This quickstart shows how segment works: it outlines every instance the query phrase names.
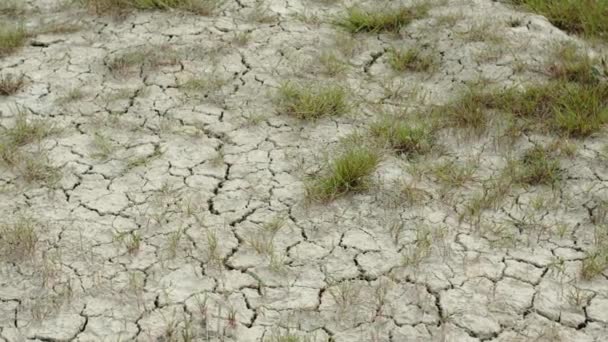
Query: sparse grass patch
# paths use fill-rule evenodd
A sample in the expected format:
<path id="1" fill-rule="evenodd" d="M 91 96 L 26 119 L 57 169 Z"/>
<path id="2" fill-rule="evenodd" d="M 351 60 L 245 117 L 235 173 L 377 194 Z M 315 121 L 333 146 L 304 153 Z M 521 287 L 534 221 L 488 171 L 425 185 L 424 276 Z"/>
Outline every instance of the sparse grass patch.
<path id="1" fill-rule="evenodd" d="M 479 133 L 485 131 L 488 123 L 488 119 L 485 112 L 486 106 L 484 105 L 486 101 L 486 95 L 484 95 L 479 87 L 472 87 L 467 89 L 460 99 L 435 110 L 435 114 L 444 119 L 445 125 L 448 127 L 469 128 Z"/>
<path id="2" fill-rule="evenodd" d="M 406 71 L 425 72 L 432 71 L 437 66 L 435 58 L 430 53 L 424 53 L 420 48 L 413 48 L 405 50 L 400 50 L 393 48 L 388 51 L 388 61 L 390 66 L 395 70 L 401 72 Z"/>
<path id="3" fill-rule="evenodd" d="M 447 188 L 453 188 L 460 187 L 472 180 L 475 172 L 476 163 L 470 161 L 468 162 L 460 163 L 454 160 L 448 160 L 432 166 L 430 170 L 434 178 L 443 186 Z"/>
<path id="4" fill-rule="evenodd" d="M 28 35 L 23 23 L 2 21 L 4 22 L 0 22 L 0 57 L 2 57 L 12 53 L 24 45 Z"/>
<path id="5" fill-rule="evenodd" d="M 309 181 L 306 187 L 307 197 L 312 200 L 323 201 L 328 201 L 348 193 L 361 191 L 365 189 L 369 186 L 371 174 L 373 173 L 380 161 L 380 156 L 378 152 L 368 147 L 364 147 L 353 145 L 334 160 L 325 172 Z"/>
<path id="6" fill-rule="evenodd" d="M 9 96 L 14 94 L 20 91 L 24 87 L 25 83 L 25 79 L 23 75 L 18 76 L 11 74 L 0 75 L 0 96 Z"/>
<path id="7" fill-rule="evenodd" d="M 82 99 L 86 96 L 85 92 L 79 88 L 73 88 L 69 90 L 63 95 L 57 99 L 57 103 L 61 105 L 67 104 L 69 103 L 78 101 Z"/>
<path id="8" fill-rule="evenodd" d="M 556 80 L 546 84 L 531 86 L 522 91 L 513 88 L 503 91 L 485 92 L 477 87 L 469 89 L 461 99 L 441 108 L 435 112 L 448 118 L 446 124 L 463 128 L 470 128 L 480 131 L 486 128 L 488 120 L 486 114 L 486 110 L 498 110 L 525 122 L 527 128 L 532 128 L 543 131 L 550 131 L 570 137 L 586 137 L 600 130 L 608 121 L 608 83 L 584 84 Z"/>
<path id="9" fill-rule="evenodd" d="M 23 178 L 27 183 L 31 183 L 35 182 L 50 185 L 54 184 L 61 179 L 60 168 L 50 165 L 47 153 L 40 151 L 30 154 L 23 154 L 21 158 L 21 162 L 19 166 L 20 171 Z"/>
<path id="10" fill-rule="evenodd" d="M 7 145 L 10 147 L 16 148 L 42 139 L 51 134 L 52 128 L 45 120 L 37 119 L 28 119 L 28 113 L 22 109 L 18 109 L 17 112 L 14 125 L 12 127 L 5 130 L 2 135 L 5 139 L 0 140 L 0 145 Z"/>
<path id="11" fill-rule="evenodd" d="M 192 95 L 196 97 L 207 99 L 215 103 L 221 102 L 221 89 L 228 84 L 229 80 L 215 73 L 209 73 L 207 76 L 191 78 L 180 84 L 179 88 L 185 91 L 188 95 Z"/>
<path id="12" fill-rule="evenodd" d="M 526 151 L 520 160 L 517 161 L 516 166 L 516 172 L 515 179 L 516 181 L 531 185 L 541 185 L 539 184 L 549 185 L 557 183 L 561 178 L 561 171 L 559 165 L 559 161 L 553 150 L 539 146 L 536 146 Z"/>
<path id="13" fill-rule="evenodd" d="M 131 9 L 154 10 L 161 10 L 176 9 L 191 12 L 200 15 L 209 15 L 213 13 L 217 7 L 221 4 L 221 0 L 75 0 L 79 3 L 97 14 L 116 14 Z"/>
<path id="14" fill-rule="evenodd" d="M 489 21 L 482 21 L 480 22 L 474 22 L 467 32 L 464 33 L 464 37 L 467 41 L 472 42 L 485 42 L 490 43 L 497 44 L 501 43 L 504 39 L 499 33 L 499 29 L 495 26 L 493 22 Z"/>
<path id="15" fill-rule="evenodd" d="M 348 31 L 353 33 L 366 32 L 397 32 L 403 27 L 415 20 L 424 17 L 428 11 L 428 5 L 425 3 L 421 3 L 411 7 L 402 7 L 394 9 L 364 9 L 360 7 L 352 7 L 348 9 L 346 14 L 335 22 L 338 26 L 342 27 Z"/>
<path id="16" fill-rule="evenodd" d="M 405 155 L 409 157 L 413 157 L 428 153 L 435 146 L 435 137 L 432 128 L 425 124 L 417 124 L 412 125 L 403 119 L 390 118 L 386 118 L 371 125 L 370 130 L 373 136 L 379 139 L 380 143 L 390 148 L 398 153 Z"/>
<path id="17" fill-rule="evenodd" d="M 337 54 L 329 52 L 323 52 L 319 57 L 318 61 L 321 65 L 323 74 L 334 77 L 340 75 L 346 71 L 349 65 L 343 61 Z"/>
<path id="18" fill-rule="evenodd" d="M 280 112 L 294 116 L 301 119 L 315 119 L 324 116 L 335 116 L 344 114 L 348 111 L 347 96 L 346 90 L 341 86 L 329 84 L 318 84 L 300 85 L 293 83 L 284 83 L 279 87 L 276 101 Z"/>
<path id="19" fill-rule="evenodd" d="M 16 262 L 28 259 L 36 252 L 36 247 L 39 239 L 36 230 L 36 226 L 37 222 L 30 217 L 19 215 L 13 222 L 0 224 L 0 257 L 2 261 Z"/>
<path id="20" fill-rule="evenodd" d="M 175 65 L 179 63 L 179 57 L 176 51 L 168 46 L 161 45 L 161 46 L 141 48 L 139 50 L 129 51 L 119 54 L 111 58 L 106 64 L 108 68 L 114 75 L 121 76 L 127 76 L 135 67 L 140 68 L 146 68 L 155 69 L 162 66 Z"/>
<path id="21" fill-rule="evenodd" d="M 478 192 L 469 200 L 459 218 L 460 221 L 467 220 L 477 224 L 480 222 L 482 213 L 486 210 L 491 209 L 496 209 L 508 195 L 513 185 L 513 180 L 511 176 L 512 172 L 508 166 L 507 170 L 502 172 L 495 177 L 485 182 L 484 182 L 482 190 Z"/>
<path id="22" fill-rule="evenodd" d="M 524 92 L 511 89 L 501 95 L 489 97 L 487 102 L 489 106 L 514 115 L 519 118 L 532 121 L 537 128 L 542 128 L 571 137 L 586 137 L 599 130 L 608 122 L 608 84 L 602 83 L 589 85 L 574 83 L 556 81 L 543 85 L 528 87 Z"/>
<path id="23" fill-rule="evenodd" d="M 542 0 L 512 0 L 516 5 L 522 5 L 531 10 L 547 17 L 552 24 L 559 28 L 569 32 L 602 39 L 608 39 L 608 22 L 606 19 L 608 16 L 608 2 L 601 0 L 581 0 L 577 1 L 569 0 L 554 0 L 550 1 Z"/>
<path id="24" fill-rule="evenodd" d="M 108 158 L 116 149 L 115 144 L 106 136 L 98 132 L 95 132 L 93 137 L 92 146 L 96 151 L 91 155 L 95 158 L 98 158 L 104 160 Z"/>
<path id="25" fill-rule="evenodd" d="M 586 253 L 586 256 L 582 264 L 581 275 L 583 279 L 589 280 L 603 273 L 608 267 L 608 226 L 605 224 L 595 226 L 595 234 L 592 249 Z"/>
<path id="26" fill-rule="evenodd" d="M 548 69 L 550 76 L 554 79 L 570 82 L 574 82 L 584 84 L 595 84 L 601 82 L 603 78 L 608 77 L 608 70 L 605 71 L 600 61 L 590 57 L 588 53 L 579 50 L 575 44 L 564 44 L 557 47 L 553 55 L 554 62 L 550 63 Z"/>
<path id="27" fill-rule="evenodd" d="M 27 114 L 24 110 L 18 110 L 15 121 L 13 126 L 1 132 L 0 137 L 0 162 L 19 172 L 26 182 L 43 182 L 51 185 L 60 179 L 59 169 L 50 165 L 48 161 L 48 157 L 44 151 L 28 152 L 23 151 L 19 148 L 29 144 L 40 141 L 54 132 L 53 128 L 48 122 L 39 119 L 29 120 Z"/>

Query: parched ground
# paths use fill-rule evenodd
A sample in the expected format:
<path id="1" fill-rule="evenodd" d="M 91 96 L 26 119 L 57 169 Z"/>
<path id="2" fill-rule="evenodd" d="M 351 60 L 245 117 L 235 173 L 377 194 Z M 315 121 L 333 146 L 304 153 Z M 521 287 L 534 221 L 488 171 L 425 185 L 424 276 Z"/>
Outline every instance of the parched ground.
<path id="1" fill-rule="evenodd" d="M 495 121 L 479 135 L 444 128 L 435 151 L 414 160 L 385 152 L 367 190 L 323 202 L 307 200 L 305 182 L 332 160 L 344 137 L 363 131 L 383 113 L 415 112 L 456 99 L 470 82 L 500 89 L 543 82 L 555 43 L 571 42 L 583 49 L 587 43 L 552 26 L 544 17 L 491 0 L 449 0 L 432 2 L 429 13 L 394 33 L 346 33 L 331 22 L 353 3 L 309 0 L 227 1 L 210 17 L 178 11 L 135 11 L 118 19 L 50 1 L 27 1 L 26 28 L 41 30 L 21 49 L 0 59 L 0 74 L 25 75 L 25 86 L 17 94 L 0 97 L 0 125 L 8 131 L 20 117 L 49 129 L 41 139 L 18 147 L 23 163 L 0 165 L 0 221 L 4 238 L 0 238 L 0 340 L 5 341 L 479 341 L 605 341 L 608 335 L 608 271 L 583 278 L 583 262 L 596 252 L 608 212 L 608 138 L 604 132 L 568 141 L 569 157 L 560 158 L 561 182 L 552 185 L 510 186 L 504 200 L 471 216 L 469 202 L 490 186 L 509 158 L 534 145 L 553 143 L 556 137 L 529 132 L 511 141 L 494 133 Z M 280 112 L 275 101 L 278 87 L 286 81 L 341 85 L 348 89 L 349 114 L 312 120 L 298 119 Z M 392 48 L 420 47 L 433 52 L 437 67 L 427 72 L 394 72 L 387 63 Z M 458 186 L 443 183 L 436 165 L 471 170 Z"/>

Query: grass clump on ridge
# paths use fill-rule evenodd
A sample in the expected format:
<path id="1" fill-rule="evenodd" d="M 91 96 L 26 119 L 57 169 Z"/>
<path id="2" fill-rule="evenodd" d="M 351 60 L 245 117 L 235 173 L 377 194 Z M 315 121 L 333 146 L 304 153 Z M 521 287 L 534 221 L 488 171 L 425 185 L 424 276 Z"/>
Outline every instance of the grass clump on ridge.
<path id="1" fill-rule="evenodd" d="M 421 18 L 427 14 L 428 10 L 428 5 L 423 3 L 410 7 L 402 7 L 395 9 L 386 9 L 378 10 L 364 9 L 360 7 L 353 7 L 349 8 L 344 16 L 336 21 L 336 25 L 342 27 L 351 33 L 368 32 L 376 33 L 381 32 L 397 32 L 403 27 L 415 20 Z"/>
<path id="2" fill-rule="evenodd" d="M 602 39 L 608 39 L 608 2 L 604 0 L 553 0 L 549 1 L 545 0 L 514 0 L 515 4 L 523 6 L 546 17 L 552 24 L 561 29 L 569 32 Z"/>
<path id="3" fill-rule="evenodd" d="M 367 189 L 369 185 L 371 176 L 380 162 L 380 156 L 378 152 L 371 148 L 362 146 L 351 146 L 333 161 L 324 173 L 310 180 L 306 187 L 307 197 L 312 200 L 321 201 L 328 201 L 348 193 L 357 192 Z"/>
<path id="4" fill-rule="evenodd" d="M 488 118 L 486 114 L 487 110 L 497 110 L 524 122 L 526 129 L 532 129 L 554 133 L 569 137 L 580 138 L 586 137 L 600 130 L 608 121 L 608 84 L 604 82 L 589 84 L 570 82 L 563 80 L 554 80 L 545 84 L 531 86 L 522 91 L 512 88 L 503 91 L 485 92 L 479 88 L 472 88 L 459 100 L 441 108 L 438 112 L 446 116 L 448 124 L 459 127 L 473 128 L 479 130 L 483 129 L 487 126 Z"/>
<path id="5" fill-rule="evenodd" d="M 279 88 L 276 102 L 281 112 L 294 116 L 301 119 L 315 119 L 324 116 L 335 116 L 344 114 L 348 111 L 347 98 L 347 92 L 343 87 L 335 85 L 312 84 L 306 85 L 300 85 L 292 83 L 284 83 Z"/>

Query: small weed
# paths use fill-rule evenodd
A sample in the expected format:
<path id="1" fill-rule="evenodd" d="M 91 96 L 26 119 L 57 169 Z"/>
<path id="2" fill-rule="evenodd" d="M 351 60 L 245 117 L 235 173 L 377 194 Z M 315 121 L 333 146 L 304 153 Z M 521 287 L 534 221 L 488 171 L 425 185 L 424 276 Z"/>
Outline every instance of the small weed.
<path id="1" fill-rule="evenodd" d="M 238 32 L 240 33 L 235 33 L 235 34 L 232 40 L 233 43 L 238 46 L 245 46 L 250 41 L 251 37 L 251 33 L 249 32 Z"/>
<path id="2" fill-rule="evenodd" d="M 92 145 L 96 152 L 91 155 L 95 158 L 98 158 L 104 160 L 106 159 L 115 151 L 116 147 L 112 141 L 109 138 L 98 132 L 94 134 Z"/>
<path id="3" fill-rule="evenodd" d="M 25 83 L 25 79 L 23 75 L 16 76 L 12 74 L 5 74 L 0 76 L 0 96 L 8 96 L 13 95 L 20 91 L 24 87 Z"/>
<path id="4" fill-rule="evenodd" d="M 174 259 L 177 255 L 179 249 L 180 243 L 185 234 L 185 232 L 183 228 L 179 228 L 178 230 L 171 233 L 168 237 L 168 245 L 167 249 L 169 256 L 170 259 Z"/>
<path id="5" fill-rule="evenodd" d="M 416 232 L 416 239 L 413 247 L 406 251 L 403 256 L 403 266 L 418 266 L 426 258 L 431 254 L 433 245 L 433 231 L 428 227 L 424 226 L 417 229 Z"/>
<path id="6" fill-rule="evenodd" d="M 5 139 L 0 139 L 0 151 L 8 152 L 22 146 L 41 140 L 49 135 L 53 132 L 53 128 L 44 120 L 38 119 L 28 120 L 28 113 L 25 109 L 18 108 L 17 110 L 15 122 L 13 126 L 4 130 L 2 136 Z M 4 155 L 1 152 L 0 155 Z"/>
<path id="7" fill-rule="evenodd" d="M 389 147 L 398 153 L 411 157 L 429 153 L 435 144 L 435 138 L 432 129 L 428 126 L 423 124 L 415 126 L 410 124 L 404 120 L 400 119 L 383 119 L 373 124 L 370 128 L 372 135 L 379 139 L 382 144 Z"/>
<path id="8" fill-rule="evenodd" d="M 592 250 L 587 252 L 582 264 L 581 275 L 583 279 L 589 280 L 603 273 L 608 267 L 608 226 L 604 225 L 600 225 L 595 227 L 595 233 Z"/>
<path id="9" fill-rule="evenodd" d="M 66 93 L 62 96 L 57 99 L 57 103 L 61 105 L 62 105 L 81 100 L 86 96 L 85 92 L 78 88 L 72 88 Z"/>
<path id="10" fill-rule="evenodd" d="M 466 205 L 463 212 L 460 216 L 459 220 L 469 219 L 475 223 L 479 223 L 482 213 L 488 209 L 496 209 L 508 195 L 513 185 L 513 181 L 511 177 L 512 171 L 508 168 L 496 177 L 488 181 L 483 184 L 483 189 L 472 197 Z"/>
<path id="11" fill-rule="evenodd" d="M 25 27 L 22 23 L 11 23 L 4 21 L 0 23 L 0 57 L 2 57 L 11 54 L 25 44 L 25 42 L 28 36 Z"/>
<path id="12" fill-rule="evenodd" d="M 413 48 L 406 50 L 400 50 L 393 48 L 388 51 L 388 61 L 390 66 L 395 70 L 401 72 L 405 71 L 426 72 L 431 71 L 437 66 L 436 61 L 431 54 L 428 54 L 417 48 Z"/>
<path id="13" fill-rule="evenodd" d="M 547 17 L 552 24 L 559 28 L 569 32 L 580 34 L 590 37 L 604 39 L 608 38 L 608 21 L 605 20 L 608 12 L 608 2 L 597 0 L 583 0 L 579 1 L 563 0 L 555 0 L 551 1 L 541 0 L 512 0 L 516 5 L 522 5 L 531 10 Z"/>
<path id="14" fill-rule="evenodd" d="M 342 27 L 348 31 L 353 33 L 366 32 L 397 32 L 403 27 L 415 20 L 424 17 L 428 11 L 428 7 L 425 3 L 411 7 L 403 7 L 395 9 L 371 10 L 367 10 L 360 7 L 352 7 L 348 9 L 346 15 L 336 21 L 336 25 Z"/>
<path id="15" fill-rule="evenodd" d="M 132 255 L 137 253 L 139 251 L 142 239 L 140 234 L 136 231 L 132 232 L 121 232 L 123 233 L 116 232 L 114 237 L 114 241 L 122 245 L 126 248 L 127 252 Z"/>
<path id="16" fill-rule="evenodd" d="M 58 182 L 61 178 L 60 168 L 50 165 L 48 156 L 44 152 L 40 151 L 32 154 L 23 154 L 21 157 L 21 162 L 19 166 L 23 179 L 28 183 L 36 182 L 40 183 L 44 183 L 48 185 L 52 185 Z"/>
<path id="17" fill-rule="evenodd" d="M 348 110 L 347 99 L 347 92 L 343 87 L 335 85 L 298 85 L 291 83 L 285 83 L 279 88 L 276 102 L 281 112 L 294 116 L 301 119 L 315 119 L 324 116 L 333 116 L 345 114 Z"/>
<path id="18" fill-rule="evenodd" d="M 318 61 L 322 67 L 322 71 L 325 75 L 333 77 L 340 75 L 347 70 L 348 66 L 337 54 L 329 52 L 323 52 L 319 57 Z"/>
<path id="19" fill-rule="evenodd" d="M 149 163 L 154 160 L 159 158 L 163 153 L 163 151 L 161 150 L 159 145 L 155 145 L 154 150 L 151 154 L 134 158 L 130 159 L 127 164 L 127 169 L 132 169 L 138 167 L 147 165 Z"/>
<path id="20" fill-rule="evenodd" d="M 429 197 L 429 192 L 421 188 L 416 186 L 413 181 L 407 182 L 401 181 L 397 183 L 396 189 L 398 190 L 397 196 L 400 200 L 399 205 L 405 203 L 411 205 L 418 203 L 428 197 Z"/>
<path id="21" fill-rule="evenodd" d="M 306 189 L 308 198 L 314 200 L 326 201 L 331 200 L 347 193 L 361 191 L 365 189 L 369 186 L 371 174 L 373 173 L 380 161 L 380 155 L 374 150 L 366 147 L 352 146 L 332 162 L 328 170 L 322 175 L 312 180 L 307 184 Z"/>
<path id="22" fill-rule="evenodd" d="M 351 281 L 344 281 L 332 286 L 328 289 L 329 293 L 332 297 L 339 308 L 342 312 L 350 308 L 358 303 L 362 294 L 362 286 L 358 283 Z"/>

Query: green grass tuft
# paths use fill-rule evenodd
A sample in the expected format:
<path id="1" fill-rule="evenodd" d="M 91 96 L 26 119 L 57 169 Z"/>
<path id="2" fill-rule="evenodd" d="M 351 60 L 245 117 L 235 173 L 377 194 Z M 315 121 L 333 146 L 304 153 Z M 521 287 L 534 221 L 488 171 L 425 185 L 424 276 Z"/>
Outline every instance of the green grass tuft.
<path id="1" fill-rule="evenodd" d="M 424 4 L 420 4 L 412 7 L 403 7 L 395 9 L 367 10 L 360 7 L 352 7 L 348 9 L 346 15 L 336 21 L 336 25 L 342 27 L 351 33 L 368 32 L 376 33 L 379 32 L 397 32 L 403 27 L 415 20 L 424 17 L 428 11 L 428 6 Z"/>
<path id="2" fill-rule="evenodd" d="M 582 52 L 573 44 L 565 44 L 557 47 L 553 57 L 555 61 L 549 65 L 548 70 L 552 79 L 583 84 L 596 84 L 602 82 L 604 78 L 608 77 L 608 70 L 602 65 L 601 61 L 591 57 L 586 52 Z"/>
<path id="3" fill-rule="evenodd" d="M 390 66 L 395 70 L 401 72 L 405 71 L 424 72 L 432 71 L 437 66 L 437 62 L 431 54 L 426 54 L 417 48 L 414 48 L 406 50 L 393 49 L 388 50 L 388 61 Z"/>
<path id="4" fill-rule="evenodd" d="M 608 2 L 604 0 L 553 0 L 549 1 L 545 0 L 513 0 L 515 4 L 522 5 L 531 10 L 547 17 L 552 24 L 559 28 L 569 32 L 602 39 L 608 39 L 608 6 Z"/>
<path id="5" fill-rule="evenodd" d="M 559 160 L 556 155 L 555 152 L 550 149 L 537 146 L 525 152 L 521 159 L 516 162 L 515 175 L 515 180 L 519 182 L 531 185 L 551 185 L 557 183 L 561 178 L 561 170 L 559 164 Z"/>
<path id="6" fill-rule="evenodd" d="M 590 85 L 556 81 L 547 84 L 530 87 L 523 92 L 511 89 L 501 95 L 488 97 L 487 102 L 490 106 L 508 113 L 512 113 L 515 117 L 531 121 L 535 127 L 572 137 L 585 137 L 600 130 L 608 121 L 608 84 L 603 83 Z"/>
<path id="7" fill-rule="evenodd" d="M 22 23 L 18 23 L 0 22 L 0 57 L 2 57 L 11 54 L 24 45 L 28 35 L 26 29 Z"/>
<path id="8" fill-rule="evenodd" d="M 470 128 L 477 132 L 484 132 L 488 123 L 488 119 L 485 112 L 486 108 L 487 95 L 484 94 L 479 87 L 471 87 L 464 93 L 460 99 L 437 109 L 434 114 L 444 118 L 444 122 L 447 127 Z"/>
<path id="9" fill-rule="evenodd" d="M 301 119 L 315 119 L 324 116 L 335 116 L 344 114 L 348 111 L 347 98 L 347 92 L 343 87 L 335 85 L 316 84 L 306 85 L 299 85 L 292 83 L 285 83 L 278 89 L 277 103 L 280 112 L 294 116 Z"/>
<path id="10" fill-rule="evenodd" d="M 373 136 L 379 139 L 380 143 L 390 148 L 398 153 L 411 157 L 422 155 L 430 152 L 435 144 L 435 138 L 433 130 L 427 125 L 422 124 L 416 125 L 411 125 L 403 119 L 383 119 L 371 125 L 370 130 Z"/>
<path id="11" fill-rule="evenodd" d="M 371 174 L 373 173 L 380 161 L 380 156 L 377 151 L 366 147 L 354 146 L 346 150 L 343 154 L 333 161 L 328 170 L 322 175 L 310 181 L 307 185 L 306 189 L 308 198 L 312 200 L 323 201 L 331 200 L 348 193 L 365 190 L 369 186 Z"/>
<path id="12" fill-rule="evenodd" d="M 608 121 L 608 83 L 589 84 L 569 82 L 562 80 L 555 80 L 545 84 L 531 86 L 522 91 L 513 88 L 502 91 L 485 92 L 478 88 L 472 88 L 459 100 L 440 108 L 436 113 L 447 118 L 446 125 L 454 126 L 462 128 L 472 128 L 479 131 L 485 129 L 488 123 L 487 110 L 497 110 L 513 117 L 525 123 L 525 128 L 556 133 L 564 136 L 578 138 L 586 137 L 600 130 Z"/>

